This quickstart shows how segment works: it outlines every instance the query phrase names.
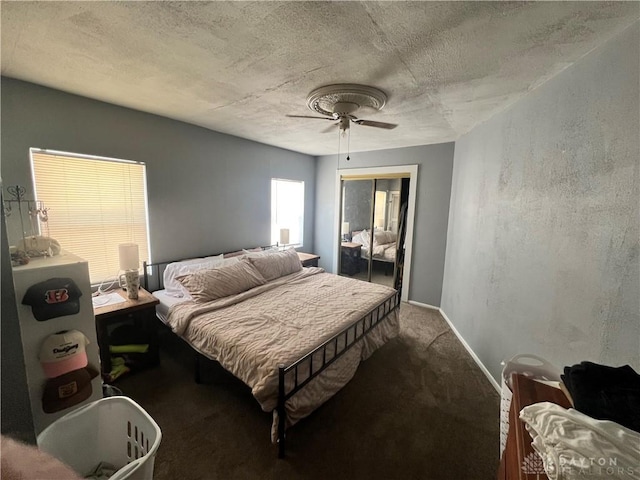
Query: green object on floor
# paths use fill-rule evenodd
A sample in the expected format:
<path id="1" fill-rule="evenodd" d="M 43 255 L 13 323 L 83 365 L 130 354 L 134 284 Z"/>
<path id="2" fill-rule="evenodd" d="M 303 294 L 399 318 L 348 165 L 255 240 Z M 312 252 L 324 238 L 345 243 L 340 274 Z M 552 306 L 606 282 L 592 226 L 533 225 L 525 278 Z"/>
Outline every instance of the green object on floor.
<path id="1" fill-rule="evenodd" d="M 120 357 L 112 357 L 111 360 L 112 365 L 124 365 L 125 363 L 125 362 L 124 358 Z"/>
<path id="2" fill-rule="evenodd" d="M 110 345 L 109 349 L 111 353 L 115 353 L 119 354 L 126 353 L 147 353 L 149 348 L 149 344 L 131 344 L 127 345 Z"/>
<path id="3" fill-rule="evenodd" d="M 112 366 L 111 372 L 109 374 L 109 381 L 113 381 L 124 374 L 129 372 L 130 368 L 125 365 L 125 360 L 120 357 L 113 357 L 111 362 Z"/>

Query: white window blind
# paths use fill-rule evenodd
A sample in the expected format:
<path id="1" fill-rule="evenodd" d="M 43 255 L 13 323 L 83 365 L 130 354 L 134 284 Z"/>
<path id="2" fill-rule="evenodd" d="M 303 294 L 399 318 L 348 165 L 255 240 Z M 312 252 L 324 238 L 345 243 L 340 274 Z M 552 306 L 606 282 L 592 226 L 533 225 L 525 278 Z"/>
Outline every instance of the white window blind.
<path id="1" fill-rule="evenodd" d="M 288 245 L 292 245 L 297 247 L 302 246 L 303 240 L 304 212 L 304 182 L 300 181 L 277 179 L 273 178 L 271 182 L 271 240 L 272 244 L 278 243 L 280 239 L 280 229 L 289 229 L 289 238 Z"/>
<path id="2" fill-rule="evenodd" d="M 146 180 L 145 164 L 71 154 L 44 152 L 32 149 L 31 156 L 36 198 L 42 201 L 49 210 L 49 218 L 47 225 L 41 224 L 42 233 L 47 234 L 59 242 L 62 249 L 88 260 L 91 282 L 95 284 L 117 277 L 119 270 L 118 244 L 123 243 L 135 243 L 139 245 L 140 262 L 149 259 L 147 223 Z"/>

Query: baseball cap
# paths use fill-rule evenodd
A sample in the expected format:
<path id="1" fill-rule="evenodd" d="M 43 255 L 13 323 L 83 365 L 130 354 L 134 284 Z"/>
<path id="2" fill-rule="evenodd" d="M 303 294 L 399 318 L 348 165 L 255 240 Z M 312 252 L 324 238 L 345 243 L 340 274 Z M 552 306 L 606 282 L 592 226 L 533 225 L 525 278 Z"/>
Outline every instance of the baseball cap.
<path id="1" fill-rule="evenodd" d="M 91 368 L 82 368 L 67 373 L 58 377 L 47 380 L 44 388 L 42 400 L 42 405 L 44 413 L 53 413 L 74 406 L 90 397 L 92 393 L 91 379 L 98 375 L 95 370 Z"/>
<path id="2" fill-rule="evenodd" d="M 31 306 L 33 314 L 36 320 L 43 321 L 62 316 L 75 314 L 79 312 L 79 299 L 82 295 L 82 293 L 76 284 L 73 279 L 64 277 L 55 277 L 33 285 L 28 289 L 23 298 L 22 304 Z"/>
<path id="3" fill-rule="evenodd" d="M 43 342 L 40 351 L 39 359 L 46 376 L 52 378 L 60 376 L 74 370 L 80 369 L 87 366 L 88 360 L 85 348 L 90 342 L 83 333 L 77 330 L 66 330 L 47 336 Z"/>

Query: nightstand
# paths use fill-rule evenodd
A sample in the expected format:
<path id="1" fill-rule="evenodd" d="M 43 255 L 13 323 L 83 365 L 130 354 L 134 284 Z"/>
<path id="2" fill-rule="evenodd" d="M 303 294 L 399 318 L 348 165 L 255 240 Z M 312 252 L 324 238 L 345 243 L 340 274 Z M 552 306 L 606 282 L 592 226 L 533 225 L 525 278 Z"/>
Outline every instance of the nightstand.
<path id="1" fill-rule="evenodd" d="M 340 272 L 349 275 L 353 275 L 360 272 L 361 244 L 350 242 L 341 242 L 341 259 Z"/>
<path id="2" fill-rule="evenodd" d="M 317 267 L 318 265 L 318 261 L 320 258 L 320 256 L 315 254 L 305 253 L 301 252 L 297 252 L 303 267 Z"/>
<path id="3" fill-rule="evenodd" d="M 142 332 L 148 343 L 149 347 L 147 353 L 149 360 L 148 365 L 155 365 L 159 363 L 157 332 L 155 322 L 155 305 L 159 304 L 159 300 L 142 288 L 139 289 L 138 299 L 134 300 L 127 297 L 127 293 L 121 289 L 113 290 L 126 301 L 111 305 L 94 307 L 98 346 L 100 351 L 101 369 L 103 377 L 108 379 L 112 369 L 109 339 L 109 326 L 118 323 L 132 323 Z"/>

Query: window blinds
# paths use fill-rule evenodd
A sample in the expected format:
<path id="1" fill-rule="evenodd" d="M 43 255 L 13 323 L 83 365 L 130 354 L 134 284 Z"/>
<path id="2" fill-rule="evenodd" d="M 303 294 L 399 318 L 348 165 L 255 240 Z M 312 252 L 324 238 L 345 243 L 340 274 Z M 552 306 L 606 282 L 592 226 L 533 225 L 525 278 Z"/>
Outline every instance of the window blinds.
<path id="1" fill-rule="evenodd" d="M 146 197 L 145 164 L 72 155 L 45 153 L 32 149 L 31 154 L 36 198 L 42 201 L 49 210 L 48 224 L 41 224 L 42 234 L 47 234 L 58 241 L 63 249 L 88 260 L 91 283 L 96 284 L 116 277 L 119 272 L 118 244 L 131 242 L 139 244 L 140 260 L 148 260 L 147 206 Z"/>

